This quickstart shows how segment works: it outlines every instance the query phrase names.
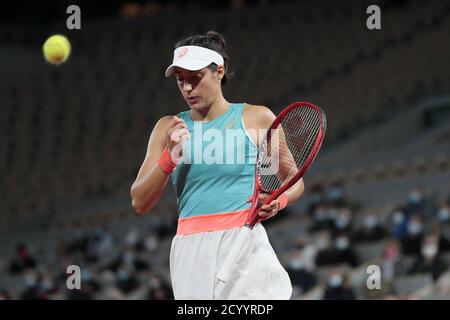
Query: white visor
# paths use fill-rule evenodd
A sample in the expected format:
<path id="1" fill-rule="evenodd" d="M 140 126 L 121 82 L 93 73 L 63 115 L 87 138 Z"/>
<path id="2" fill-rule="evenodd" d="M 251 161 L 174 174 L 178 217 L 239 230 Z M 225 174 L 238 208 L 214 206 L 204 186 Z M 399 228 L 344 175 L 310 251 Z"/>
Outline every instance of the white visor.
<path id="1" fill-rule="evenodd" d="M 174 50 L 173 63 L 166 69 L 165 76 L 170 77 L 174 71 L 174 67 L 179 67 L 187 70 L 194 71 L 202 69 L 212 63 L 219 65 L 223 65 L 224 61 L 223 57 L 218 53 L 212 50 L 203 47 L 195 46 L 183 46 Z"/>

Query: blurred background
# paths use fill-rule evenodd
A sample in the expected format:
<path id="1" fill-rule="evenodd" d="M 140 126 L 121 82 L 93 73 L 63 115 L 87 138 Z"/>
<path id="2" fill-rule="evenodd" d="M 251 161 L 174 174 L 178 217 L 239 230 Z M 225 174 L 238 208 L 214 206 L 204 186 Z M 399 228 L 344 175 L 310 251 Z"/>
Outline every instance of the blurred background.
<path id="1" fill-rule="evenodd" d="M 327 114 L 329 127 L 322 151 L 305 179 L 306 191 L 301 200 L 265 224 L 272 244 L 294 285 L 293 299 L 450 299 L 450 2 L 433 0 L 391 1 L 340 0 L 300 1 L 246 0 L 196 1 L 108 1 L 108 5 L 85 1 L 35 1 L 25 4 L 18 1 L 1 4 L 0 27 L 0 299 L 172 299 L 168 260 L 171 240 L 176 230 L 177 211 L 171 186 L 157 207 L 142 217 L 132 211 L 129 190 L 143 161 L 151 129 L 161 116 L 187 110 L 174 79 L 164 79 L 164 69 L 171 63 L 174 43 L 189 35 L 215 30 L 223 34 L 228 42 L 231 67 L 236 73 L 223 89 L 228 101 L 266 105 L 277 113 L 291 102 L 303 100 L 320 105 Z M 66 35 L 73 45 L 70 60 L 59 66 L 47 64 L 41 53 L 45 39 L 56 32 Z M 81 266 L 82 290 L 66 290 L 66 267 L 73 264 Z M 66 30 L 66 8 L 73 3 L 81 6 L 81 30 Z M 366 8 L 373 3 L 381 7 L 381 30 L 366 29 Z M 381 267 L 381 290 L 368 290 L 366 285 L 368 265 Z"/>

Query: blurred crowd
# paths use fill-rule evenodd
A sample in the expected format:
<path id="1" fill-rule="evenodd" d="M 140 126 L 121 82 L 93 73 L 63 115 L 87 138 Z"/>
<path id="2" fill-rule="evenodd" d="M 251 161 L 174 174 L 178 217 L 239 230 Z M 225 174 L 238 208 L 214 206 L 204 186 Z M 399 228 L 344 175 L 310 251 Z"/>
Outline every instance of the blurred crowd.
<path id="1" fill-rule="evenodd" d="M 411 189 L 405 202 L 394 206 L 386 212 L 361 208 L 347 199 L 341 184 L 337 183 L 325 191 L 321 186 L 314 187 L 308 211 L 311 226 L 306 234 L 299 235 L 295 248 L 289 256 L 287 268 L 297 293 L 304 293 L 318 285 L 320 281 L 317 268 L 331 266 L 327 272 L 325 288 L 322 299 L 356 299 L 355 289 L 347 281 L 348 271 L 333 266 L 345 265 L 354 268 L 368 262 L 362 261 L 355 250 L 355 246 L 366 243 L 382 243 L 381 256 L 376 260 L 382 271 L 383 289 L 379 298 L 395 297 L 396 293 L 392 285 L 397 276 L 420 274 L 430 274 L 434 282 L 440 285 L 445 293 L 450 293 L 450 284 L 447 279 L 450 275 L 450 262 L 442 259 L 442 255 L 450 252 L 450 240 L 443 230 L 450 225 L 450 197 L 441 202 L 436 201 L 420 188 Z M 411 257 L 412 264 L 403 264 L 403 257 Z"/>
<path id="2" fill-rule="evenodd" d="M 404 275 L 430 274 L 435 284 L 450 294 L 450 262 L 441 258 L 444 253 L 450 253 L 450 241 L 444 230 L 450 226 L 450 198 L 440 203 L 420 188 L 411 189 L 406 200 L 386 211 L 366 209 L 346 198 L 342 185 L 336 183 L 328 189 L 318 185 L 313 187 L 307 197 L 309 203 L 306 214 L 309 223 L 307 231 L 298 234 L 292 250 L 287 252 L 286 267 L 294 287 L 294 296 L 299 297 L 322 284 L 323 289 L 320 299 L 358 299 L 356 288 L 348 282 L 349 271 L 367 262 L 358 255 L 355 246 L 366 243 L 382 243 L 382 251 L 378 261 L 382 272 L 382 288 L 380 298 L 398 297 L 392 285 L 396 277 Z M 152 224 L 148 227 L 130 227 L 117 235 L 109 232 L 108 228 L 76 229 L 66 238 L 59 240 L 56 252 L 49 252 L 38 257 L 29 251 L 26 244 L 18 244 L 15 255 L 10 259 L 7 272 L 10 276 L 20 280 L 21 287 L 18 296 L 13 296 L 9 290 L 0 286 L 0 299 L 173 299 L 168 271 L 168 260 L 155 258 L 168 248 L 161 248 L 162 241 L 170 241 L 176 230 L 176 215 L 163 219 L 164 213 L 152 214 Z M 82 290 L 68 290 L 66 284 L 68 276 L 66 270 L 68 265 L 79 265 L 81 270 Z M 405 264 L 402 257 L 412 257 L 413 263 Z M 321 277 L 319 270 L 326 268 L 325 282 Z M 343 270 L 342 265 L 349 266 Z"/>
<path id="3" fill-rule="evenodd" d="M 40 300 L 55 299 L 83 300 L 100 299 L 159 299 L 164 300 L 173 298 L 167 275 L 160 272 L 153 265 L 153 257 L 158 251 L 161 240 L 170 236 L 175 232 L 176 224 L 172 218 L 165 219 L 158 213 L 153 216 L 154 220 L 150 227 L 146 228 L 129 227 L 123 234 L 110 232 L 107 227 L 102 228 L 98 227 L 91 229 L 76 229 L 66 238 L 59 241 L 56 252 L 47 252 L 43 254 L 32 255 L 25 244 L 18 244 L 14 255 L 11 259 L 7 271 L 11 277 L 18 279 L 21 290 L 16 298 L 5 288 L 0 288 L 0 299 L 36 299 Z M 67 273 L 67 268 L 71 265 L 80 266 L 81 290 L 67 290 L 67 280 L 72 273 Z"/>

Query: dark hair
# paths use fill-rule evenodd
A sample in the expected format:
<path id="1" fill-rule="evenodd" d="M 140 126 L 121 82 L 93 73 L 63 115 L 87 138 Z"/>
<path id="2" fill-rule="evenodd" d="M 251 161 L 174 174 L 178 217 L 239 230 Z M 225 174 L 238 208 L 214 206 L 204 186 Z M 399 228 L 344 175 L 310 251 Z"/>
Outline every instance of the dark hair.
<path id="1" fill-rule="evenodd" d="M 214 31 L 209 31 L 204 35 L 194 35 L 186 38 L 179 41 L 174 45 L 175 49 L 182 46 L 187 46 L 191 45 L 203 47 L 217 52 L 223 57 L 224 61 L 224 66 L 225 72 L 224 76 L 221 80 L 221 86 L 226 85 L 227 77 L 231 77 L 234 75 L 229 72 L 229 57 L 226 51 L 226 42 L 222 34 Z M 215 72 L 217 70 L 217 66 L 215 63 L 211 63 L 208 67 Z"/>

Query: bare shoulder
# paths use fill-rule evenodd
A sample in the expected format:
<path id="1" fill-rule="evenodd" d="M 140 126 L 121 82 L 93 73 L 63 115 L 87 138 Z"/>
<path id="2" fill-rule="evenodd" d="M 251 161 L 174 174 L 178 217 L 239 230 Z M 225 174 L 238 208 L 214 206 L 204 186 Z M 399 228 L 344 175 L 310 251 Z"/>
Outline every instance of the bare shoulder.
<path id="1" fill-rule="evenodd" d="M 161 117 L 156 124 L 155 127 L 165 127 L 174 119 L 175 115 L 167 115 L 162 117 Z"/>
<path id="2" fill-rule="evenodd" d="M 160 133 L 162 134 L 163 132 L 165 135 L 166 130 L 170 124 L 175 118 L 177 116 L 173 115 L 167 115 L 160 118 L 155 125 L 153 129 L 153 132 L 157 134 Z"/>
<path id="3" fill-rule="evenodd" d="M 248 126 L 246 127 L 253 128 L 268 128 L 276 117 L 272 111 L 268 107 L 260 105 L 254 105 L 246 103 L 244 107 L 244 113 L 243 111 L 244 120 Z"/>
<path id="4" fill-rule="evenodd" d="M 273 113 L 268 107 L 261 105 L 255 105 L 246 103 L 244 106 L 244 112 L 249 114 L 250 115 L 273 115 Z"/>

